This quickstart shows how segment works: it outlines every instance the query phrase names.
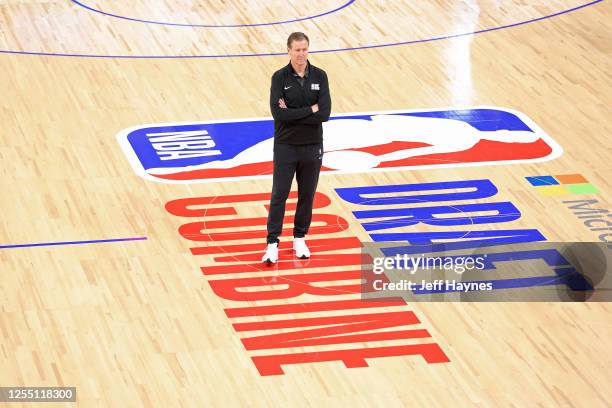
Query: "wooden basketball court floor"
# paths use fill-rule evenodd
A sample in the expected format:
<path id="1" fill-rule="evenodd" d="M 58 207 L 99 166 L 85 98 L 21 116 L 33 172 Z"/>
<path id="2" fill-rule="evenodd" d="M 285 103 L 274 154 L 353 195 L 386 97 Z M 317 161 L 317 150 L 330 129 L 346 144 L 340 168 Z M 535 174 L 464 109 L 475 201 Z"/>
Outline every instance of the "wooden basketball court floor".
<path id="1" fill-rule="evenodd" d="M 305 31 L 310 37 L 310 62 L 328 71 L 335 115 L 388 111 L 440 111 L 484 106 L 524 113 L 563 150 L 555 157 L 463 166 L 460 159 L 438 166 L 322 174 L 318 190 L 327 205 L 313 212 L 337 217 L 331 229 L 308 238 L 355 238 L 365 242 L 372 240 L 352 211 L 372 208 L 342 200 L 338 188 L 488 180 L 499 190 L 494 197 L 481 201 L 512 202 L 521 216 L 506 224 L 471 225 L 472 230 L 535 229 L 550 241 L 607 241 L 605 220 L 587 226 L 572 207 L 612 209 L 610 118 L 612 53 L 610 1 L 352 1 L 102 2 L 0 0 L 0 94 L 2 215 L 0 219 L 0 386 L 76 386 L 78 406 L 476 406 L 610 406 L 612 402 L 612 309 L 607 302 L 415 302 L 339 310 L 312 309 L 312 304 L 360 300 L 358 291 L 346 290 L 344 294 L 304 294 L 254 301 L 247 294 L 293 287 L 281 284 L 317 273 L 351 270 L 333 261 L 360 250 L 352 248 L 315 253 L 310 261 L 294 261 L 287 246 L 277 267 L 257 266 L 264 246 L 265 195 L 271 190 L 270 177 L 165 183 L 138 175 L 116 136 L 126 129 L 160 123 L 189 123 L 270 117 L 268 98 L 271 73 L 287 63 L 285 40 L 291 31 Z M 332 317 L 397 311 L 417 319 L 400 327 L 348 329 Z M 591 188 L 571 193 L 542 189 L 525 178 L 579 174 Z M 221 296 L 230 279 L 253 278 L 262 285 L 244 288 L 236 301 Z M 397 227 L 393 232 L 461 231 L 466 228 L 424 225 Z M 316 318 L 318 334 L 278 337 L 272 335 L 313 329 Z M 394 337 L 379 334 L 411 329 L 414 335 Z M 290 246 L 291 223 L 286 224 L 282 242 Z M 355 285 L 347 280 L 314 286 Z"/>

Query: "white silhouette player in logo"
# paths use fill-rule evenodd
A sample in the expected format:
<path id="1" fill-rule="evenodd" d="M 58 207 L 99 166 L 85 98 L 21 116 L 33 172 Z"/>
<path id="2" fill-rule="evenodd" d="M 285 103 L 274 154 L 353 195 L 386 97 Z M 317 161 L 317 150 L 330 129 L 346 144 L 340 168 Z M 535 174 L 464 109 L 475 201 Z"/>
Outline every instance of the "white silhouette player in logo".
<path id="1" fill-rule="evenodd" d="M 383 162 L 433 154 L 458 152 L 468 150 L 482 140 L 498 141 L 508 143 L 532 143 L 540 138 L 539 134 L 529 131 L 511 131 L 507 130 L 489 131 L 481 131 L 463 121 L 451 119 L 385 114 L 371 116 L 371 120 L 359 119 L 334 119 L 324 123 L 324 149 L 323 166 L 331 169 L 343 171 L 361 171 L 375 168 Z M 230 159 L 214 161 L 201 165 L 190 167 L 190 169 L 219 169 L 236 167 L 241 165 L 272 161 L 273 138 L 269 138 L 247 149 Z M 386 144 L 392 142 L 422 142 L 431 146 L 406 149 L 377 156 L 366 152 L 347 150 Z M 172 169 L 164 169 L 166 173 Z"/>

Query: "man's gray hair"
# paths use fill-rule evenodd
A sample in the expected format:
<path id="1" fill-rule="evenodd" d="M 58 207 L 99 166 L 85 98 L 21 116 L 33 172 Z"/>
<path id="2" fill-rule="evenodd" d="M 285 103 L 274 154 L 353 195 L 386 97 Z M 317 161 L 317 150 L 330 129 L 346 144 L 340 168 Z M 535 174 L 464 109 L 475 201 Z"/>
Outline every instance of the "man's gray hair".
<path id="1" fill-rule="evenodd" d="M 289 35 L 289 36 L 287 40 L 287 48 L 290 49 L 293 42 L 296 41 L 301 41 L 306 40 L 309 44 L 309 39 L 307 35 L 301 32 L 294 32 Z"/>

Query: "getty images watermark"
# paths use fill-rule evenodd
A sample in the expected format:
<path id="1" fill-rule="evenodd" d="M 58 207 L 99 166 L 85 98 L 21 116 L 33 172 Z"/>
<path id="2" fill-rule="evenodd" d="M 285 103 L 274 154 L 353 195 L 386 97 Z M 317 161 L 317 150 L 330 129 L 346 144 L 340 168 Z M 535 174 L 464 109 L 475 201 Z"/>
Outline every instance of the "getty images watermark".
<path id="1" fill-rule="evenodd" d="M 374 301 L 400 297 L 412 302 L 418 301 L 612 301 L 612 275 L 609 270 L 612 260 L 612 250 L 604 244 L 588 242 L 572 243 L 537 242 L 513 244 L 482 243 L 465 241 L 435 244 L 415 245 L 393 242 L 364 243 L 362 257 L 362 299 Z"/>
<path id="2" fill-rule="evenodd" d="M 401 290 L 420 291 L 427 290 L 436 291 L 447 290 L 452 291 L 493 290 L 493 284 L 489 282 L 465 282 L 455 279 L 437 279 L 433 281 L 422 279 L 418 281 L 411 279 L 401 279 L 395 282 L 384 281 L 385 272 L 402 271 L 411 277 L 420 272 L 429 272 L 436 271 L 453 272 L 460 275 L 468 271 L 481 270 L 485 268 L 486 253 L 481 256 L 427 256 L 423 254 L 416 256 L 405 254 L 396 254 L 392 257 L 373 257 L 372 273 L 380 275 L 379 279 L 375 279 L 372 284 L 374 289 L 378 291 L 387 290 Z"/>

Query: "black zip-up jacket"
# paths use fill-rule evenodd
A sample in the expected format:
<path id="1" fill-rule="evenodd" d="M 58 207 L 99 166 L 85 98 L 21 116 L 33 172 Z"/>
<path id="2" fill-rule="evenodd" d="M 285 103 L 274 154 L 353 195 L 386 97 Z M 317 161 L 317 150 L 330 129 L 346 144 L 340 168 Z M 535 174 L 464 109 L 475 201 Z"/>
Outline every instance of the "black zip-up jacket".
<path id="1" fill-rule="evenodd" d="M 270 100 L 270 106 L 275 125 L 274 142 L 286 144 L 308 144 L 321 143 L 323 139 L 322 122 L 328 121 L 331 111 L 331 102 L 327 74 L 323 70 L 312 65 L 308 61 L 309 74 L 304 80 L 303 86 L 298 82 L 297 78 L 293 75 L 294 71 L 290 63 L 273 74 L 271 83 Z M 284 98 L 287 108 L 280 108 L 278 102 L 280 98 Z M 313 104 L 318 104 L 319 108 L 318 112 L 313 113 L 311 108 Z"/>

